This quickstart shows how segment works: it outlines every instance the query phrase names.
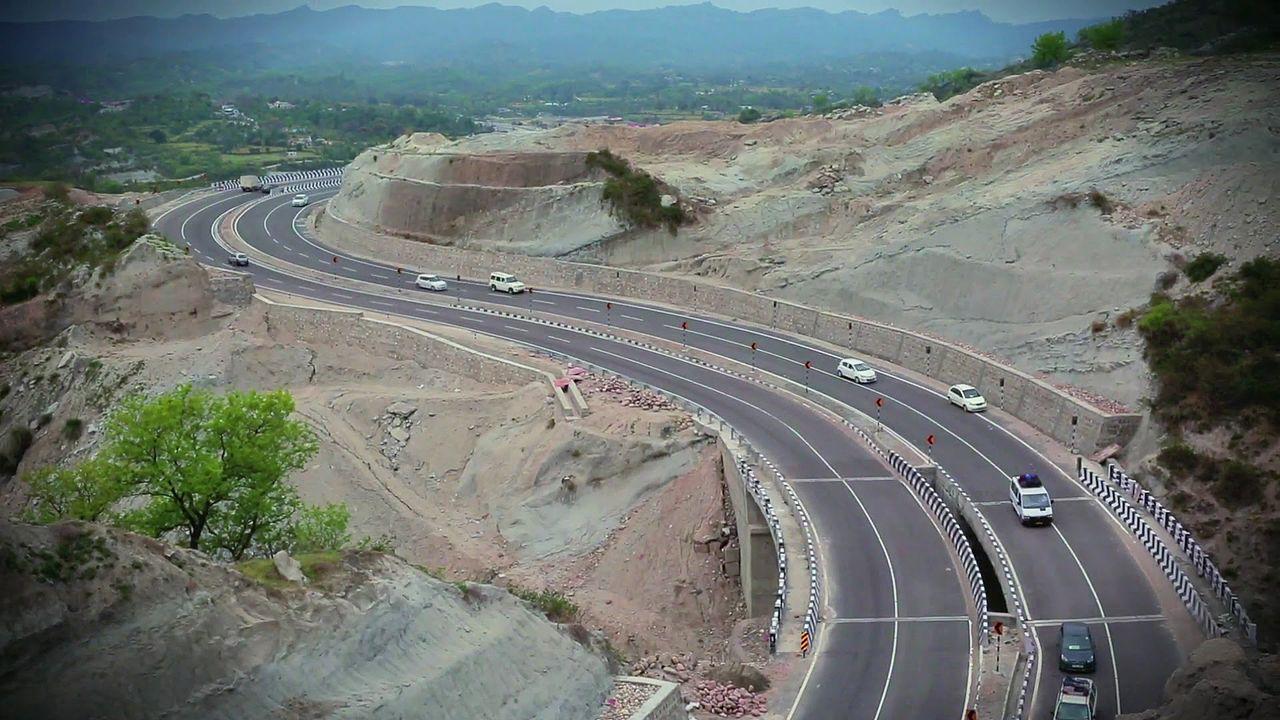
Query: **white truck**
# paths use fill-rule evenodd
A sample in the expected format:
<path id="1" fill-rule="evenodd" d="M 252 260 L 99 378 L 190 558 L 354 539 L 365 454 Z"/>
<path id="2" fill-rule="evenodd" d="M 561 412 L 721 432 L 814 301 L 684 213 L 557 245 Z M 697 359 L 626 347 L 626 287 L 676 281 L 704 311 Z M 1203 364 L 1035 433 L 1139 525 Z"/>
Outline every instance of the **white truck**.
<path id="1" fill-rule="evenodd" d="M 1067 677 L 1062 680 L 1061 688 L 1054 708 L 1053 720 L 1094 720 L 1096 716 L 1097 695 L 1093 681 L 1087 678 Z"/>
<path id="2" fill-rule="evenodd" d="M 240 187 L 242 191 L 249 192 L 261 190 L 262 186 L 262 181 L 257 175 L 245 175 L 240 177 Z"/>

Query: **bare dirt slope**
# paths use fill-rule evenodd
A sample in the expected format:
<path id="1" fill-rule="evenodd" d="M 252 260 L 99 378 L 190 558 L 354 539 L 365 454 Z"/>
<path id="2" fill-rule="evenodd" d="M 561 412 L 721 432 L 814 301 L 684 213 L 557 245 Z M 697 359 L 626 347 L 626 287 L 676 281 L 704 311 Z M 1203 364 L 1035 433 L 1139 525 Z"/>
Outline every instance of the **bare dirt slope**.
<path id="1" fill-rule="evenodd" d="M 344 219 L 398 233 L 407 212 L 443 192 L 424 164 L 474 163 L 486 157 L 558 158 L 607 146 L 675 187 L 697 210 L 698 222 L 673 237 L 661 230 L 622 232 L 598 223 L 598 209 L 580 200 L 523 213 L 494 193 L 492 204 L 470 183 L 465 229 L 427 239 L 578 258 L 717 278 L 733 285 L 942 334 L 1009 358 L 1020 366 L 1135 404 L 1147 383 L 1134 333 L 1108 326 L 1119 313 L 1145 302 L 1161 274 L 1200 250 L 1216 250 L 1237 259 L 1276 252 L 1276 204 L 1270 179 L 1276 176 L 1280 60 L 1266 57 L 1141 62 L 1088 71 L 1070 67 L 1000 79 L 940 104 L 930 96 L 912 96 L 877 110 L 745 125 L 732 122 L 683 122 L 659 127 L 567 126 L 540 133 L 493 134 L 453 142 L 408 137 L 360 156 L 333 207 Z M 550 185 L 557 193 L 583 186 L 568 178 Z M 484 231 L 501 226 L 521 229 L 515 234 Z M 556 227 L 554 211 L 569 218 Z"/>
<path id="2" fill-rule="evenodd" d="M 594 718 L 612 680 L 606 660 L 532 608 L 493 587 L 472 586 L 465 594 L 452 584 L 434 579 L 396 558 L 376 553 L 348 552 L 311 566 L 314 576 L 308 588 L 269 589 L 200 554 L 127 533 L 89 525 L 31 526 L 0 521 L 0 582 L 6 601 L 0 614 L 0 695 L 10 717 L 73 718 L 207 717 L 212 718 L 424 717 L 529 719 Z"/>
<path id="3" fill-rule="evenodd" d="M 113 298 L 111 320 L 68 325 L 47 342 L 0 361 L 0 380 L 11 389 L 0 401 L 0 437 L 27 428 L 34 438 L 16 473 L 86 457 L 96 447 L 102 418 L 119 398 L 133 392 L 158 392 L 186 382 L 220 391 L 285 388 L 294 395 L 299 413 L 320 435 L 320 452 L 293 480 L 307 503 L 343 502 L 351 509 L 354 536 L 387 537 L 403 558 L 449 577 L 568 592 L 582 610 L 582 622 L 603 630 L 623 652 L 724 652 L 728 630 L 741 614 L 740 590 L 708 553 L 695 555 L 695 540 L 718 535 L 724 516 L 719 460 L 685 415 L 660 404 L 650 409 L 629 406 L 613 393 L 588 391 L 591 413 L 571 422 L 560 415 L 545 381 L 519 385 L 484 382 L 425 356 L 405 355 L 386 342 L 343 344 L 285 329 L 261 303 L 249 302 L 245 287 L 210 277 L 186 257 L 168 257 L 148 247 L 133 250 L 116 276 L 64 299 L 66 318 L 75 318 L 105 295 Z M 449 328 L 433 329 L 459 343 L 555 372 L 564 368 L 516 347 Z M 591 559 L 622 546 L 642 542 L 658 561 L 645 564 L 644 583 L 624 560 L 588 569 Z M 17 516 L 25 505 L 25 483 L 0 477 L 0 515 Z M 179 322 L 144 323 L 150 308 L 162 308 Z M 116 282 L 150 290 L 132 295 L 111 290 Z M 161 281 L 197 273 L 192 283 Z M 578 592 L 589 581 L 601 594 Z"/>

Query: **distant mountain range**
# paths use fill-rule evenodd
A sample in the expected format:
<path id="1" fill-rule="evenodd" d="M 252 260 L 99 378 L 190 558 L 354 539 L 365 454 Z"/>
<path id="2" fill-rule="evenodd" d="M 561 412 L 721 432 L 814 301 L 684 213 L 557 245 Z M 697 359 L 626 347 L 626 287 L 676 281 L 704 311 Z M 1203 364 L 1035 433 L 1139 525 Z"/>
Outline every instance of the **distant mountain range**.
<path id="1" fill-rule="evenodd" d="M 1025 54 L 1037 34 L 1063 29 L 1070 36 L 1095 20 L 1064 20 L 1027 24 L 998 23 L 977 12 L 906 16 L 894 11 L 869 14 L 854 12 L 831 13 L 810 9 L 731 11 L 707 3 L 639 11 L 609 10 L 582 15 L 493 4 L 473 8 L 445 10 L 427 7 L 368 9 L 351 6 L 320 12 L 303 7 L 283 13 L 221 19 L 206 14 L 174 18 L 139 17 L 98 22 L 72 21 L 0 24 L 0 64 L 92 64 L 125 62 L 191 52 L 221 55 L 252 54 L 268 66 L 334 61 L 483 64 L 522 63 L 531 65 L 564 64 L 688 68 L 747 67 L 778 63 L 805 64 L 882 51 L 947 53 L 965 58 L 1000 60 Z"/>

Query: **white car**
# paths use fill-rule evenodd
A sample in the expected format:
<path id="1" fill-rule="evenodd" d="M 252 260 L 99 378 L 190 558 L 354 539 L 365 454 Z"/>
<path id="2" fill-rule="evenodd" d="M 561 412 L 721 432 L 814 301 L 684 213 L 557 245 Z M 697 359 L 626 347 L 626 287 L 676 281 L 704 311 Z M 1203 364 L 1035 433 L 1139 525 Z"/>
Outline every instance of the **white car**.
<path id="1" fill-rule="evenodd" d="M 958 384 L 950 387 L 947 396 L 951 403 L 969 412 L 981 412 L 987 410 L 987 402 L 977 389 L 967 384 Z"/>
<path id="2" fill-rule="evenodd" d="M 436 291 L 444 291 L 448 288 L 446 282 L 437 275 L 433 274 L 419 274 L 416 278 L 415 283 L 417 287 L 427 290 Z"/>
<path id="3" fill-rule="evenodd" d="M 861 360 L 857 358 L 845 358 L 839 362 L 837 370 L 837 375 L 842 378 L 849 379 L 861 384 L 866 383 L 871 383 L 877 381 L 877 374 L 871 367 Z"/>
<path id="4" fill-rule="evenodd" d="M 237 252 L 228 256 L 228 263 L 233 266 L 245 267 L 249 265 L 249 259 L 246 254 Z"/>
<path id="5" fill-rule="evenodd" d="M 1053 519 L 1052 500 L 1042 482 L 1035 473 L 1025 473 L 1010 478 L 1009 495 L 1015 513 L 1023 525 L 1050 524 Z"/>
<path id="6" fill-rule="evenodd" d="M 489 287 L 491 291 L 506 292 L 512 294 L 521 293 L 526 290 L 526 286 L 513 275 L 509 273 L 501 272 L 492 272 L 490 278 Z"/>
<path id="7" fill-rule="evenodd" d="M 290 204 L 295 207 L 306 207 L 309 203 L 309 196 L 306 194 L 300 193 L 294 195 Z"/>

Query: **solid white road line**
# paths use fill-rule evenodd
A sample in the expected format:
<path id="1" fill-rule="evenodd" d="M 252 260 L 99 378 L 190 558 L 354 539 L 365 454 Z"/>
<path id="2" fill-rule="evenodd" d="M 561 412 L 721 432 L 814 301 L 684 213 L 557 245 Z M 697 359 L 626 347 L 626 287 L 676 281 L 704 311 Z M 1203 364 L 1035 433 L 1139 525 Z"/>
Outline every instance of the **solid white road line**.
<path id="1" fill-rule="evenodd" d="M 1094 587 L 1078 556 L 1056 524 L 1051 527 L 1062 541 L 1076 563 L 1085 579 L 1088 587 L 1097 605 L 1100 615 L 1105 616 L 1106 612 Z M 1104 630 L 1107 636 L 1108 646 L 1112 661 L 1113 678 L 1115 683 L 1116 709 L 1116 715 L 1123 714 L 1120 693 L 1119 671 L 1109 626 L 1104 624 Z"/>

